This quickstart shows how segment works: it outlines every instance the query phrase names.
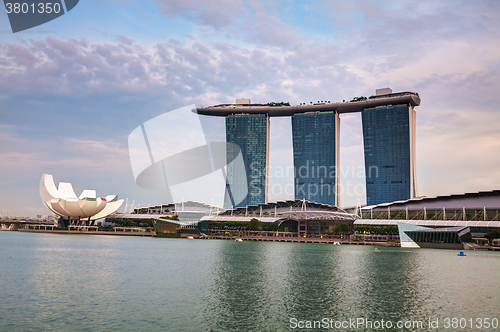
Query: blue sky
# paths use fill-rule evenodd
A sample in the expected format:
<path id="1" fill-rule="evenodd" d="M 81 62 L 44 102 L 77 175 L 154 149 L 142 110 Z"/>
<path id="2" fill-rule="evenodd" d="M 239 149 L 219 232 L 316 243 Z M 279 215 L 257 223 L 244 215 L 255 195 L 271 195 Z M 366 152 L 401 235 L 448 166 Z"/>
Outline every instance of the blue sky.
<path id="1" fill-rule="evenodd" d="M 161 194 L 135 186 L 128 155 L 127 137 L 138 125 L 166 111 L 192 104 L 203 105 L 231 102 L 236 98 L 248 97 L 254 102 L 287 101 L 293 104 L 321 100 L 341 101 L 362 95 L 371 96 L 377 88 L 390 87 L 395 91 L 417 91 L 423 102 L 417 109 L 417 167 L 419 194 L 429 196 L 500 188 L 500 117 L 498 109 L 500 98 L 500 3 L 496 1 L 251 1 L 228 0 L 109 1 L 82 0 L 71 12 L 44 25 L 12 35 L 6 13 L 0 15 L 0 214 L 23 215 L 48 214 L 38 197 L 38 183 L 42 173 L 53 174 L 56 181 L 72 182 L 76 190 L 96 189 L 99 196 L 115 194 L 141 205 L 156 204 L 163 202 Z M 363 163 L 360 115 L 343 115 L 341 119 L 341 163 L 344 171 L 343 184 L 364 184 L 358 172 Z M 271 165 L 275 168 L 292 164 L 290 119 L 271 119 Z M 364 193 L 345 192 L 340 202 L 344 206 L 365 202 Z M 223 139 L 224 122 L 211 119 L 210 139 Z M 271 178 L 271 185 L 290 183 L 291 178 Z M 287 196 L 274 195 L 271 199 L 281 199 Z"/>

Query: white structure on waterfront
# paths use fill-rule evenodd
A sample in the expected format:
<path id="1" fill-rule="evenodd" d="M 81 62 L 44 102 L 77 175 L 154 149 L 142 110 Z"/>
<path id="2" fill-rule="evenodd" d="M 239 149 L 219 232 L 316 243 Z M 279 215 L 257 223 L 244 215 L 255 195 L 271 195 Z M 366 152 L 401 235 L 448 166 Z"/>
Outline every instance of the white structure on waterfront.
<path id="1" fill-rule="evenodd" d="M 47 174 L 43 174 L 40 181 L 39 188 L 40 197 L 45 206 L 57 216 L 69 219 L 75 219 L 85 221 L 91 221 L 104 218 L 115 213 L 122 204 L 124 200 L 118 200 L 118 195 L 109 195 L 104 198 L 96 197 L 96 190 L 84 190 L 78 198 L 72 187 L 71 183 L 60 182 L 57 188 L 56 187 L 52 175 Z"/>

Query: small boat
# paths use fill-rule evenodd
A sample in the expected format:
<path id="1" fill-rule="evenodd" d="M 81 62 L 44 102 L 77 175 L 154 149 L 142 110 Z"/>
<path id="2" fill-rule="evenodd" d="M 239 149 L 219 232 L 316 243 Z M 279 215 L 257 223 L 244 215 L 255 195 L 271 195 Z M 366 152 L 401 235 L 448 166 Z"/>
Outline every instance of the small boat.
<path id="1" fill-rule="evenodd" d="M 374 250 L 375 252 L 379 252 L 381 251 L 377 248 L 375 248 Z"/>
<path id="2" fill-rule="evenodd" d="M 341 243 L 339 242 L 334 242 L 333 245 L 341 245 Z"/>
<path id="3" fill-rule="evenodd" d="M 240 238 L 238 238 L 233 241 L 237 242 L 242 242 L 244 241 Z"/>
<path id="4" fill-rule="evenodd" d="M 191 240 L 195 238 L 192 236 L 189 236 L 186 238 Z"/>
<path id="5" fill-rule="evenodd" d="M 462 250 L 459 254 L 456 255 L 460 256 L 466 256 Z"/>

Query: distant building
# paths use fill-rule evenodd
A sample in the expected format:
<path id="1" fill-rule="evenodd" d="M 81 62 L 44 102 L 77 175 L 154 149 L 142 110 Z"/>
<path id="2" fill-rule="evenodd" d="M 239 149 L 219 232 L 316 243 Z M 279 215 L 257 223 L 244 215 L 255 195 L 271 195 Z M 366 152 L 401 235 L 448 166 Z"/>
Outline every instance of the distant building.
<path id="1" fill-rule="evenodd" d="M 37 218 L 35 218 L 39 221 L 46 222 L 53 222 L 54 220 L 54 216 L 50 215 L 37 215 Z"/>

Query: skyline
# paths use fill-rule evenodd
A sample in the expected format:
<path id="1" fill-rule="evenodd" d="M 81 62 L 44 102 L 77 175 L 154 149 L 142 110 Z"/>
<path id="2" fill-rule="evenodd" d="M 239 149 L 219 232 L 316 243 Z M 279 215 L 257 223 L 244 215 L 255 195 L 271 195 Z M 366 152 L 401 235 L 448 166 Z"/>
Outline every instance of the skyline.
<path id="1" fill-rule="evenodd" d="M 416 160 L 419 195 L 433 196 L 500 188 L 500 116 L 498 112 L 500 80 L 500 4 L 494 1 L 474 2 L 386 2 L 381 4 L 359 1 L 346 3 L 277 1 L 273 2 L 217 0 L 209 4 L 199 1 L 111 1 L 103 3 L 91 0 L 80 3 L 69 13 L 39 27 L 12 35 L 6 13 L 0 14 L 0 169 L 3 175 L 0 183 L 0 214 L 27 215 L 48 214 L 38 195 L 38 183 L 42 173 L 53 174 L 56 181 L 72 182 L 77 192 L 91 186 L 101 193 L 114 193 L 144 206 L 163 203 L 157 193 L 135 186 L 127 150 L 127 136 L 138 125 L 165 112 L 191 104 L 202 106 L 233 102 L 237 98 L 248 98 L 257 103 L 285 101 L 295 104 L 326 99 L 335 102 L 375 94 L 375 89 L 389 87 L 395 92 L 416 91 L 423 101 L 416 109 Z M 341 114 L 341 167 L 347 174 L 364 166 L 360 114 Z M 270 132 L 271 168 L 293 166 L 290 119 L 272 118 Z M 208 138 L 224 141 L 224 120 L 204 117 L 201 122 Z M 341 206 L 366 202 L 366 198 L 355 194 L 342 197 Z M 341 182 L 364 183 L 364 177 L 352 176 L 341 177 Z M 292 178 L 271 179 L 269 185 L 294 183 Z M 269 201 L 286 198 L 270 195 Z"/>

